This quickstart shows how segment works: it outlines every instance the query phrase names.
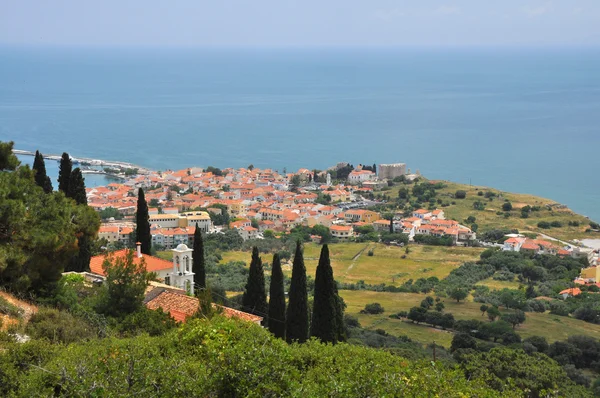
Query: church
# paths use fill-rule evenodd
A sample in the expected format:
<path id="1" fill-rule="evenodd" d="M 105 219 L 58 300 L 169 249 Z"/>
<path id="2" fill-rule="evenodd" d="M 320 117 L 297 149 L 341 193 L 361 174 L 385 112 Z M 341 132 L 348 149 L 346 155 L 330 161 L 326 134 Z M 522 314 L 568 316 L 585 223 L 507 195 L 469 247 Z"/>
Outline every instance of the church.
<path id="1" fill-rule="evenodd" d="M 192 249 L 188 248 L 186 244 L 181 244 L 171 251 L 173 252 L 172 262 L 153 256 L 141 253 L 141 244 L 137 242 L 137 250 L 134 259 L 134 263 L 138 264 L 144 261 L 148 272 L 153 272 L 157 275 L 157 279 L 167 285 L 181 289 L 194 296 L 194 279 Z M 105 255 L 99 255 L 91 258 L 90 263 L 90 272 L 104 277 L 105 275 L 102 265 L 107 256 Z M 116 258 L 121 257 L 125 257 L 129 249 L 123 249 L 111 253 Z"/>
<path id="2" fill-rule="evenodd" d="M 171 262 L 157 257 L 141 253 L 141 244 L 138 243 L 134 259 L 134 264 L 139 264 L 144 260 L 147 271 L 156 273 L 158 282 L 151 281 L 145 292 L 144 305 L 148 308 L 154 310 L 159 308 L 168 313 L 178 322 L 184 322 L 198 311 L 200 302 L 194 295 L 195 290 L 194 279 L 192 249 L 188 248 L 184 243 L 171 250 L 173 254 Z M 264 318 L 228 307 L 212 304 L 218 311 L 228 318 L 234 318 L 260 325 Z M 102 266 L 108 254 L 91 257 L 90 264 L 90 273 L 94 280 L 104 279 L 106 275 Z M 113 258 L 125 257 L 130 249 L 123 249 L 112 253 Z"/>

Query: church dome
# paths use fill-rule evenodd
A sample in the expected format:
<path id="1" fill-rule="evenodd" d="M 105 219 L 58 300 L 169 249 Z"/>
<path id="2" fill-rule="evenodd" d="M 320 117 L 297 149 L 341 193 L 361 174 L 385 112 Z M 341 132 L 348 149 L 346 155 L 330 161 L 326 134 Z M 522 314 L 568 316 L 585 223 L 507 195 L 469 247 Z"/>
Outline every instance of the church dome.
<path id="1" fill-rule="evenodd" d="M 179 244 L 176 249 L 176 250 L 181 251 L 189 250 L 190 249 L 186 246 L 188 245 L 183 244 Z"/>

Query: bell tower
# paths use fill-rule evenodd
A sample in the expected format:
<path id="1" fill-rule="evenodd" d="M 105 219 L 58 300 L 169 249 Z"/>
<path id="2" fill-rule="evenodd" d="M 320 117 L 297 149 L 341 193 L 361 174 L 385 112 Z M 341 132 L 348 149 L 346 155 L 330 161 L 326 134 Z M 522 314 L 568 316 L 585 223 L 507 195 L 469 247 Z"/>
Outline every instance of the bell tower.
<path id="1" fill-rule="evenodd" d="M 194 282 L 193 261 L 192 254 L 193 250 L 189 248 L 184 244 L 180 244 L 174 249 L 172 249 L 173 255 L 173 269 L 170 274 L 171 285 L 182 289 L 193 295 L 194 295 Z"/>

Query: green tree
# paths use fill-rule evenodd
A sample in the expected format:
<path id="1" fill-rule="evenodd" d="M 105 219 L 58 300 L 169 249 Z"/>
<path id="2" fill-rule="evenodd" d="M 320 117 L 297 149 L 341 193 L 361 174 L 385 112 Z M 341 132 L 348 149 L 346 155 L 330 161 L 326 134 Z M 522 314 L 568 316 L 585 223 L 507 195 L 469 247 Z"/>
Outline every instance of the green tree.
<path id="1" fill-rule="evenodd" d="M 262 265 L 262 261 L 259 256 L 258 248 L 255 246 L 252 251 L 252 259 L 250 264 L 248 278 L 242 300 L 242 306 L 246 312 L 263 317 L 263 325 L 267 323 L 266 317 L 268 310 L 267 299 L 265 289 L 265 283 L 264 270 Z"/>
<path id="2" fill-rule="evenodd" d="M 4 142 L 0 141 L 0 171 L 7 170 L 15 170 L 20 164 L 19 159 L 13 154 L 13 150 L 14 142 L 12 141 L 8 142 Z"/>
<path id="3" fill-rule="evenodd" d="M 286 316 L 286 341 L 303 343 L 307 340 L 309 331 L 308 318 L 308 302 L 307 289 L 306 270 L 302 251 L 300 241 L 297 241 L 293 262 L 291 283 L 289 293 L 289 298 Z"/>
<path id="4" fill-rule="evenodd" d="M 196 288 L 201 289 L 206 289 L 206 275 L 205 260 L 204 245 L 201 231 L 197 224 L 194 233 L 193 255 L 192 253 L 193 262 L 194 282 Z"/>
<path id="5" fill-rule="evenodd" d="M 514 330 L 517 325 L 524 323 L 526 319 L 525 313 L 521 310 L 517 310 L 512 313 L 506 314 L 502 316 L 502 320 L 506 321 L 512 325 L 512 326 Z"/>
<path id="6" fill-rule="evenodd" d="M 483 334 L 492 338 L 494 342 L 495 342 L 507 333 L 511 333 L 512 329 L 510 324 L 502 320 L 498 320 L 500 321 L 496 321 L 489 323 L 483 323 L 480 329 Z"/>
<path id="7" fill-rule="evenodd" d="M 490 321 L 494 321 L 495 319 L 501 315 L 501 314 L 499 310 L 496 306 L 493 306 L 487 309 L 487 311 L 488 317 Z"/>
<path id="8" fill-rule="evenodd" d="M 70 157 L 68 153 L 64 152 L 62 155 L 59 167 L 58 184 L 59 182 L 58 190 L 63 192 L 66 195 L 69 191 L 69 183 L 72 171 L 72 163 Z"/>
<path id="9" fill-rule="evenodd" d="M 146 203 L 144 192 L 142 188 L 139 188 L 138 193 L 137 207 L 136 220 L 136 235 L 137 241 L 141 243 L 141 249 L 142 253 L 149 255 L 151 254 L 151 241 L 152 237 L 151 235 L 147 201 Z"/>
<path id="10" fill-rule="evenodd" d="M 484 315 L 489 308 L 487 305 L 483 304 L 480 307 L 480 311 L 482 311 L 482 316 Z"/>
<path id="11" fill-rule="evenodd" d="M 268 327 L 269 331 L 279 338 L 285 338 L 285 324 L 286 308 L 284 286 L 284 276 L 282 271 L 280 257 L 276 252 L 273 256 L 270 286 L 270 294 L 268 310 Z"/>
<path id="12" fill-rule="evenodd" d="M 49 295 L 54 291 L 67 263 L 77 250 L 77 237 L 85 236 L 92 237 L 96 234 L 99 226 L 99 218 L 94 210 L 86 206 L 78 206 L 72 201 L 57 193 L 46 194 L 35 184 L 33 172 L 27 165 L 9 173 L 0 172 L 0 284 L 13 291 L 24 294 Z"/>
<path id="13" fill-rule="evenodd" d="M 102 264 L 106 277 L 105 283 L 103 286 L 103 291 L 98 302 L 97 309 L 100 313 L 114 317 L 121 318 L 133 313 L 141 309 L 143 305 L 144 294 L 150 280 L 154 279 L 154 274 L 147 272 L 144 258 L 139 261 L 135 261 L 136 258 L 134 250 L 128 250 L 125 256 L 120 256 L 116 257 L 111 254 L 109 254 Z"/>
<path id="14" fill-rule="evenodd" d="M 70 175 L 68 193 L 67 191 L 66 196 L 72 198 L 78 204 L 83 204 L 87 205 L 87 199 L 85 187 L 85 181 L 81 172 L 80 168 L 75 168 Z"/>
<path id="15" fill-rule="evenodd" d="M 451 289 L 448 293 L 449 296 L 457 301 L 457 303 L 461 301 L 459 300 L 464 300 L 468 295 L 468 291 L 465 289 L 457 287 Z"/>
<path id="16" fill-rule="evenodd" d="M 316 337 L 324 342 L 336 343 L 344 338 L 338 334 L 340 330 L 339 323 L 343 324 L 343 309 L 340 314 L 340 298 L 338 294 L 336 283 L 333 276 L 333 270 L 330 262 L 328 245 L 324 244 L 322 248 L 316 272 L 314 294 L 313 308 L 310 331 L 310 335 Z"/>
<path id="17" fill-rule="evenodd" d="M 33 169 L 35 173 L 35 180 L 36 184 L 42 188 L 45 193 L 50 193 L 53 189 L 52 184 L 50 179 L 47 175 L 45 164 L 42 154 L 38 151 L 36 151 L 33 165 Z"/>
<path id="18" fill-rule="evenodd" d="M 502 206 L 502 210 L 507 212 L 512 210 L 512 204 L 509 202 L 504 202 Z"/>
<path id="19" fill-rule="evenodd" d="M 502 347 L 498 347 L 489 351 L 465 355 L 461 364 L 467 378 L 480 379 L 492 388 L 504 394 L 508 394 L 516 389 L 526 392 L 526 396 L 531 397 L 560 396 L 581 396 L 590 396 L 584 388 L 577 387 L 568 377 L 564 370 L 554 361 L 546 355 L 538 353 L 527 354 L 522 350 L 518 350 Z"/>
<path id="20" fill-rule="evenodd" d="M 451 353 L 459 349 L 477 349 L 477 343 L 475 339 L 470 335 L 466 333 L 456 333 L 453 337 L 450 349 Z"/>

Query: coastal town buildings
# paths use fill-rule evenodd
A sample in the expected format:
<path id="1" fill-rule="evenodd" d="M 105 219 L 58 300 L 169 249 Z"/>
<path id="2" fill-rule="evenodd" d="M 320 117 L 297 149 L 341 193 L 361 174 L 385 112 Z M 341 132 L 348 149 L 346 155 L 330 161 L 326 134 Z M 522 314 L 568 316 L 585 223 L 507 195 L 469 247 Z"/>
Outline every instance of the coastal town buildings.
<path id="1" fill-rule="evenodd" d="M 111 184 L 107 187 L 88 188 L 88 200 L 95 209 L 100 210 L 111 207 L 124 214 L 136 207 L 136 191 L 139 186 L 147 187 L 145 193 L 150 206 L 150 220 L 153 246 L 164 249 L 173 249 L 182 244 L 191 246 L 196 225 L 204 233 L 218 233 L 224 229 L 234 230 L 245 240 L 263 238 L 263 232 L 285 233 L 298 226 L 312 227 L 319 225 L 329 228 L 333 237 L 338 240 L 352 240 L 355 235 L 354 227 L 372 225 L 375 230 L 390 232 L 389 220 L 382 220 L 379 212 L 346 204 L 372 194 L 378 186 L 368 187 L 369 182 L 377 183 L 381 182 L 374 173 L 359 166 L 348 175 L 348 185 L 340 184 L 335 185 L 328 179 L 329 184 L 310 183 L 313 173 L 307 169 L 301 169 L 296 173 L 281 174 L 271 169 L 224 169 L 219 175 L 196 168 L 148 174 L 134 177 L 124 185 Z M 417 209 L 407 218 L 398 213 L 393 220 L 393 232 L 408 234 L 410 240 L 420 234 L 438 237 L 450 236 L 456 245 L 470 244 L 477 237 L 471 229 L 454 221 L 445 219 L 444 210 Z M 122 221 L 103 224 L 99 234 L 110 242 L 120 242 L 126 247 L 132 245 L 130 238 L 135 226 L 130 222 Z M 401 173 L 406 171 L 403 163 L 383 167 L 385 173 Z M 292 189 L 291 179 L 299 175 L 301 184 Z M 317 203 L 318 198 L 327 198 L 327 203 Z M 228 219 L 229 223 L 222 225 Z"/>

